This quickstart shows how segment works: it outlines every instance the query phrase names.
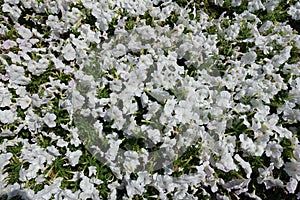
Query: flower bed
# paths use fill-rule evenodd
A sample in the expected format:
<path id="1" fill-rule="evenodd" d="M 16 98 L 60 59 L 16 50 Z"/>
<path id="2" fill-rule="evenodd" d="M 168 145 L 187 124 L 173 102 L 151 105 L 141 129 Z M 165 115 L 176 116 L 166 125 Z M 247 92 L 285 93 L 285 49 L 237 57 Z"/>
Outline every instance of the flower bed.
<path id="1" fill-rule="evenodd" d="M 159 0 L 106 0 L 100 1 L 86 0 L 76 1 L 66 0 L 48 1 L 2 0 L 0 14 L 0 173 L 0 199 L 222 199 L 300 199 L 300 145 L 299 141 L 300 129 L 300 5 L 299 1 L 267 0 L 208 0 L 198 1 L 176 0 L 171 1 Z"/>

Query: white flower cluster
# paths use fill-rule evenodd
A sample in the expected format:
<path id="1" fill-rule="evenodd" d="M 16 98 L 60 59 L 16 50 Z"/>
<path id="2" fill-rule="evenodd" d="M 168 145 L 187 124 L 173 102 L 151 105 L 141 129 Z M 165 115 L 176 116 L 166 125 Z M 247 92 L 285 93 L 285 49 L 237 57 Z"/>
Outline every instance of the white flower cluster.
<path id="1" fill-rule="evenodd" d="M 300 106 L 300 42 L 299 27 L 293 23 L 300 19 L 300 4 L 294 0 L 285 5 L 283 1 L 257 0 L 246 1 L 236 0 L 217 0 L 200 3 L 196 1 L 136 0 L 106 0 L 100 1 L 88 0 L 74 1 L 68 0 L 46 1 L 22 0 L 3 0 L 0 13 L 0 121 L 0 198 L 5 194 L 10 198 L 18 195 L 26 199 L 131 199 L 135 198 L 184 199 L 201 199 L 206 197 L 218 199 L 246 198 L 261 199 L 275 190 L 281 191 L 283 197 L 300 198 L 300 144 L 299 140 Z M 276 13 L 285 15 L 276 21 Z M 234 11 L 219 13 L 229 7 Z"/>
<path id="2" fill-rule="evenodd" d="M 288 14 L 291 15 L 294 20 L 300 20 L 300 2 L 295 2 L 295 5 L 291 6 L 288 11 Z"/>

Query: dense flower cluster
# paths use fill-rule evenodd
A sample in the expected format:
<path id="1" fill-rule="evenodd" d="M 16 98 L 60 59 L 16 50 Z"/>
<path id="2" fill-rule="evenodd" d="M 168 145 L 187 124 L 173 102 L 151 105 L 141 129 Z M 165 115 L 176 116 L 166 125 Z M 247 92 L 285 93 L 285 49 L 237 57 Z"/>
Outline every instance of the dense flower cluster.
<path id="1" fill-rule="evenodd" d="M 25 199 L 203 199 L 272 199 L 274 194 L 283 198 L 300 199 L 300 144 L 299 140 L 300 114 L 300 37 L 299 33 L 300 3 L 296 1 L 268 0 L 213 0 L 209 1 L 161 0 L 82 0 L 78 1 L 64 0 L 51 1 L 21 0 L 1 0 L 0 23 L 0 197 L 5 196 L 9 199 L 17 195 Z"/>

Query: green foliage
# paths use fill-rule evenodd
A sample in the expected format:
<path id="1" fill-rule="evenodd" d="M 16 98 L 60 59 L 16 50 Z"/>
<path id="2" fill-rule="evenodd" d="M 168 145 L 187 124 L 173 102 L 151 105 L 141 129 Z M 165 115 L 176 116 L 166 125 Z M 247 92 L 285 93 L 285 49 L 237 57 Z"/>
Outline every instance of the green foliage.
<path id="1" fill-rule="evenodd" d="M 41 85 L 48 82 L 49 81 L 49 77 L 51 76 L 53 72 L 52 73 L 52 68 L 48 68 L 43 74 L 39 76 L 33 75 L 31 76 L 31 80 L 29 84 L 27 85 L 26 86 L 26 91 L 30 92 L 31 94 L 35 94 L 41 92 L 40 90 Z"/>
<path id="2" fill-rule="evenodd" d="M 237 38 L 239 40 L 243 40 L 248 38 L 252 38 L 253 36 L 251 32 L 251 27 L 249 27 L 247 22 L 244 21 L 240 26 L 240 29 L 239 34 Z"/>
<path id="3" fill-rule="evenodd" d="M 61 167 L 68 162 L 64 156 L 59 156 L 53 161 L 52 165 L 47 168 L 44 172 L 45 177 L 51 182 L 51 180 L 55 179 L 57 177 L 63 177 L 67 180 L 72 178 L 73 176 L 72 170 L 71 170 L 67 167 Z M 64 190 L 64 184 L 65 182 L 62 183 L 62 187 Z"/>
<path id="4" fill-rule="evenodd" d="M 149 11 L 147 11 L 142 17 L 141 15 L 141 19 L 145 19 L 146 21 L 146 25 L 148 25 L 154 27 L 155 26 L 154 19 L 154 18 L 150 16 Z"/>
<path id="5" fill-rule="evenodd" d="M 19 182 L 19 172 L 23 163 L 18 159 L 18 155 L 20 155 L 19 153 L 15 155 L 14 154 L 10 161 L 9 166 L 8 164 L 5 168 L 5 171 L 8 172 L 8 184 L 13 184 Z M 13 149 L 10 151 L 15 152 L 16 152 L 20 151 L 18 146 L 17 149 Z"/>
<path id="6" fill-rule="evenodd" d="M 289 8 L 289 4 L 286 3 L 286 1 L 280 0 L 279 6 L 273 11 L 269 12 L 267 10 L 261 11 L 257 11 L 253 14 L 255 14 L 262 20 L 260 21 L 265 21 L 269 20 L 276 23 L 277 22 L 281 22 L 288 21 L 290 17 L 287 13 L 287 9 Z"/>
<path id="7" fill-rule="evenodd" d="M 292 145 L 290 140 L 286 138 L 283 138 L 281 142 L 280 143 L 281 146 L 285 148 L 284 149 L 282 153 L 282 156 L 281 156 L 285 163 L 286 162 L 290 161 L 290 159 L 294 158 L 293 154 L 294 148 Z"/>
<path id="8" fill-rule="evenodd" d="M 134 27 L 136 22 L 136 18 L 131 16 L 129 17 L 128 18 L 126 21 L 125 28 L 127 30 L 132 30 Z"/>
<path id="9" fill-rule="evenodd" d="M 97 133 L 95 129 L 92 125 L 93 124 L 92 121 L 88 121 L 87 118 L 84 117 L 79 114 L 75 114 L 77 115 L 74 115 L 74 119 L 75 125 L 78 129 L 79 136 L 83 142 L 84 144 L 89 146 L 95 142 L 98 138 L 94 136 L 97 136 Z"/>
<path id="10" fill-rule="evenodd" d="M 43 136 L 44 135 L 39 135 L 38 141 L 37 144 L 43 148 L 45 148 L 51 145 L 52 143 L 52 142 L 51 138 Z"/>
<path id="11" fill-rule="evenodd" d="M 219 41 L 218 48 L 219 46 L 219 53 L 222 55 L 228 56 L 232 56 L 234 53 L 233 46 L 231 42 L 222 38 Z"/>
<path id="12" fill-rule="evenodd" d="M 124 138 L 122 144 L 121 143 L 120 148 L 124 149 L 126 151 L 130 150 L 138 152 L 143 148 L 145 148 L 145 139 L 141 138 L 131 137 L 127 137 L 129 138 Z"/>
<path id="13" fill-rule="evenodd" d="M 97 96 L 99 99 L 104 98 L 109 98 L 110 96 L 111 91 L 108 85 L 106 85 L 103 87 L 98 89 Z"/>
<path id="14" fill-rule="evenodd" d="M 13 154 L 14 155 L 18 157 L 19 155 L 20 157 L 21 151 L 23 146 L 21 142 L 19 142 L 17 146 L 10 146 L 6 147 L 6 151 Z"/>
<path id="15" fill-rule="evenodd" d="M 296 48 L 298 47 L 293 46 L 291 50 L 290 55 L 291 55 L 287 63 L 290 64 L 294 64 L 299 62 L 300 60 L 300 49 Z"/>
<path id="16" fill-rule="evenodd" d="M 172 11 L 170 15 L 166 20 L 162 22 L 158 22 L 158 25 L 161 26 L 169 25 L 172 29 L 176 23 L 177 24 L 179 14 L 178 14 L 173 11 Z"/>
<path id="17" fill-rule="evenodd" d="M 198 143 L 187 148 L 187 150 L 179 157 L 173 162 L 174 168 L 174 172 L 172 175 L 172 176 L 177 177 L 181 176 L 179 175 L 194 173 L 196 172 L 195 166 L 198 166 L 200 161 L 199 157 L 199 153 L 201 150 L 201 142 L 199 141 Z M 179 170 L 179 168 L 184 168 L 181 170 Z"/>

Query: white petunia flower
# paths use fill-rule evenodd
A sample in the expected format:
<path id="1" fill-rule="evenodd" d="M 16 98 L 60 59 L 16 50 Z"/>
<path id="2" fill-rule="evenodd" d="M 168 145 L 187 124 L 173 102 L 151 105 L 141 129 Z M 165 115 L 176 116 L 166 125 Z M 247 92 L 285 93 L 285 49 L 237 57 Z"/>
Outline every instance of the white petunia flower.
<path id="1" fill-rule="evenodd" d="M 18 45 L 17 44 L 15 41 L 9 40 L 5 40 L 2 45 L 3 48 L 7 50 Z"/>
<path id="2" fill-rule="evenodd" d="M 9 161 L 13 155 L 11 154 L 13 153 L 8 153 L 4 154 L 0 154 L 0 174 L 1 174 L 5 166 L 9 164 Z"/>
<path id="3" fill-rule="evenodd" d="M 264 5 L 267 10 L 268 13 L 270 13 L 274 11 L 278 6 L 279 4 L 279 0 L 269 0 L 265 2 Z"/>
<path id="4" fill-rule="evenodd" d="M 73 127 L 71 128 L 66 128 L 66 131 L 67 129 L 70 133 L 71 131 L 72 136 L 70 142 L 70 144 L 75 145 L 73 146 L 78 147 L 81 143 L 81 139 L 80 141 L 78 133 L 78 129 L 76 126 L 75 128 Z M 60 125 L 63 126 L 65 125 Z"/>
<path id="5" fill-rule="evenodd" d="M 216 167 L 221 170 L 225 172 L 228 172 L 232 170 L 238 171 L 237 165 L 235 164 L 233 159 L 231 155 L 232 154 L 226 153 L 222 155 L 221 154 L 221 159 L 216 162 Z"/>
<path id="6" fill-rule="evenodd" d="M 63 56 L 67 61 L 74 60 L 76 57 L 76 52 L 75 50 L 69 42 L 62 50 Z"/>
<path id="7" fill-rule="evenodd" d="M 149 129 L 151 130 L 147 130 L 147 137 L 155 144 L 156 144 L 161 141 L 161 135 L 159 130 L 157 129 Z"/>
<path id="8" fill-rule="evenodd" d="M 17 30 L 20 36 L 27 40 L 31 38 L 33 35 L 31 31 L 29 31 L 31 30 L 23 26 L 20 26 Z"/>
<path id="9" fill-rule="evenodd" d="M 71 190 L 67 189 L 63 190 L 62 190 L 57 193 L 54 195 L 54 199 L 65 200 L 72 200 L 79 199 L 79 196 L 80 190 L 77 190 L 77 191 L 73 193 Z"/>
<path id="10" fill-rule="evenodd" d="M 252 173 L 252 169 L 250 164 L 242 159 L 239 155 L 240 154 L 236 154 L 234 157 L 236 161 L 237 160 L 241 166 L 245 171 L 246 173 L 246 177 L 249 179 Z"/>
<path id="11" fill-rule="evenodd" d="M 46 113 L 46 114 L 43 119 L 44 123 L 49 127 L 52 128 L 56 126 L 56 121 L 55 123 L 56 118 L 57 118 L 55 114 L 51 113 Z"/>
<path id="12" fill-rule="evenodd" d="M 247 152 L 251 153 L 255 152 L 256 147 L 254 143 L 251 138 L 249 138 L 246 134 L 242 134 L 238 136 L 240 137 L 239 138 L 241 142 L 241 148 Z"/>
<path id="13" fill-rule="evenodd" d="M 64 16 L 63 14 L 63 20 L 67 23 L 71 23 L 73 26 L 81 17 L 81 12 L 78 8 L 74 7 L 73 7 L 71 12 L 67 11 L 65 14 Z"/>
<path id="14" fill-rule="evenodd" d="M 230 40 L 235 40 L 237 38 L 240 31 L 240 25 L 237 23 L 236 23 L 232 25 L 226 29 L 226 32 L 225 39 Z"/>
<path id="15" fill-rule="evenodd" d="M 57 144 L 58 147 L 67 147 L 69 143 L 65 141 L 62 139 L 58 139 Z"/>
<path id="16" fill-rule="evenodd" d="M 242 0 L 232 0 L 231 2 L 231 6 L 236 7 L 240 6 L 242 2 Z"/>
<path id="17" fill-rule="evenodd" d="M 167 100 L 164 107 L 164 112 L 167 116 L 171 116 L 172 113 L 177 102 L 174 98 L 170 99 L 167 99 Z"/>
<path id="18" fill-rule="evenodd" d="M 37 130 L 41 127 L 41 123 L 40 123 L 42 120 L 38 115 L 33 112 L 32 108 L 30 108 L 26 111 L 25 122 L 25 123 L 29 130 L 36 132 L 37 132 Z"/>
<path id="19" fill-rule="evenodd" d="M 120 140 L 115 140 L 111 139 L 107 142 L 109 143 L 110 147 L 105 155 L 105 156 L 108 160 L 113 161 L 116 159 L 119 149 L 119 147 L 122 142 L 122 140 L 118 139 Z"/>
<path id="20" fill-rule="evenodd" d="M 81 108 L 84 104 L 85 102 L 85 98 L 81 95 L 79 91 L 76 90 L 72 92 L 72 97 L 71 102 L 74 109 L 77 110 Z"/>
<path id="21" fill-rule="evenodd" d="M 141 195 L 143 194 L 145 190 L 144 186 L 150 183 L 151 181 L 148 172 L 138 172 L 138 176 L 137 180 L 130 180 L 130 177 L 127 173 L 125 176 L 127 182 L 128 180 L 128 185 L 126 187 L 127 192 L 128 196 L 133 196 L 131 195 L 137 194 Z"/>
<path id="22" fill-rule="evenodd" d="M 33 94 L 31 97 L 32 102 L 33 106 L 38 107 L 40 107 L 44 102 L 39 96 L 38 94 Z"/>
<path id="23" fill-rule="evenodd" d="M 35 163 L 29 165 L 28 169 L 24 169 L 23 166 L 21 168 L 19 172 L 19 180 L 21 181 L 25 181 L 30 180 L 36 177 L 38 172 L 40 169 L 40 168 L 39 164 Z"/>
<path id="24" fill-rule="evenodd" d="M 272 176 L 270 176 L 264 180 L 264 182 L 266 189 L 275 188 L 273 187 L 278 187 L 282 188 L 284 187 L 283 180 L 282 182 L 279 178 L 275 178 Z"/>
<path id="25" fill-rule="evenodd" d="M 262 183 L 270 177 L 272 177 L 272 173 L 274 168 L 274 164 L 272 162 L 269 167 L 265 168 L 258 168 L 259 174 L 259 178 L 258 176 L 257 181 L 260 185 Z"/>
<path id="26" fill-rule="evenodd" d="M 124 154 L 125 157 L 124 166 L 127 171 L 131 172 L 135 171 L 135 170 L 140 163 L 138 157 L 139 159 L 138 153 L 134 151 L 126 151 Z"/>
<path id="27" fill-rule="evenodd" d="M 30 97 L 26 95 L 25 97 L 19 98 L 17 102 L 18 102 L 18 105 L 20 105 L 22 109 L 25 109 L 29 107 L 32 101 Z"/>
<path id="28" fill-rule="evenodd" d="M 108 184 L 108 188 L 110 189 L 110 196 L 109 194 L 110 199 L 117 199 L 117 188 L 120 187 L 120 183 L 117 182 L 119 181 L 116 181 Z"/>
<path id="29" fill-rule="evenodd" d="M 88 167 L 89 173 L 89 177 L 93 176 L 91 175 L 96 175 L 97 173 L 97 168 L 94 166 L 90 166 Z"/>
<path id="30" fill-rule="evenodd" d="M 79 161 L 80 156 L 81 158 L 82 152 L 81 150 L 77 150 L 74 152 L 70 152 L 68 148 L 67 151 L 66 155 L 71 165 L 72 167 L 73 165 L 73 167 L 77 165 Z"/>
<path id="31" fill-rule="evenodd" d="M 287 183 L 286 188 L 290 194 L 291 193 L 294 194 L 298 184 L 298 181 L 296 179 L 292 178 L 289 179 L 291 180 Z"/>
<path id="32" fill-rule="evenodd" d="M 174 178 L 171 176 L 166 175 L 162 175 L 155 173 L 153 176 L 153 180 L 155 181 L 154 184 L 157 190 L 158 189 L 159 191 L 166 190 L 168 191 L 166 192 L 173 192 L 176 187 L 176 183 L 174 182 Z"/>
<path id="33" fill-rule="evenodd" d="M 213 0 L 213 1 L 215 5 L 222 6 L 224 4 L 224 0 Z"/>
<path id="34" fill-rule="evenodd" d="M 49 153 L 55 156 L 59 156 L 62 154 L 60 154 L 58 149 L 54 146 L 52 145 L 53 146 L 49 146 L 46 148 Z"/>
<path id="35" fill-rule="evenodd" d="M 98 185 L 102 184 L 103 182 L 103 181 L 94 177 L 90 179 L 91 183 Z M 95 175 L 96 175 L 96 174 L 95 173 Z"/>
<path id="36" fill-rule="evenodd" d="M 33 60 L 29 61 L 28 66 L 28 70 L 34 75 L 40 75 L 46 71 L 49 65 L 49 60 L 45 58 L 42 58 L 37 62 Z"/>
<path id="37" fill-rule="evenodd" d="M 0 84 L 0 107 L 3 107 L 10 106 L 11 102 L 11 99 L 12 95 L 9 91 L 8 88 L 4 87 L 4 86 L 1 82 Z"/>
<path id="38" fill-rule="evenodd" d="M 43 174 L 40 175 L 36 177 L 38 178 L 35 178 L 35 182 L 38 184 L 42 184 L 46 179 L 45 180 L 45 175 Z"/>
<path id="39" fill-rule="evenodd" d="M 243 55 L 241 59 L 242 63 L 246 64 L 250 64 L 254 62 L 255 62 L 257 55 L 254 51 L 251 51 Z"/>
<path id="40" fill-rule="evenodd" d="M 60 33 L 63 32 L 64 28 L 64 23 L 60 21 L 58 17 L 57 16 L 49 15 L 47 21 L 46 19 L 46 24 L 54 31 L 56 31 Z"/>
<path id="41" fill-rule="evenodd" d="M 248 189 L 248 185 L 251 179 L 234 179 L 230 181 L 225 183 L 223 186 L 225 188 L 230 191 L 231 190 L 238 190 L 234 192 L 237 194 L 237 195 L 243 192 L 243 191 L 247 191 Z"/>
<path id="42" fill-rule="evenodd" d="M 152 7 L 150 13 L 149 13 L 151 17 L 156 18 L 160 18 L 161 16 L 161 11 L 160 7 Z"/>
<path id="43" fill-rule="evenodd" d="M 113 55 L 117 58 L 125 55 L 126 53 L 126 47 L 122 44 L 117 44 L 116 48 L 113 52 Z"/>
<path id="44" fill-rule="evenodd" d="M 21 56 L 10 51 L 8 54 L 5 55 L 9 56 L 14 64 L 17 63 L 21 63 Z M 15 67 L 17 65 L 11 65 Z"/>
<path id="45" fill-rule="evenodd" d="M 16 5 L 11 7 L 9 4 L 5 3 L 3 4 L 2 5 L 2 11 L 4 12 L 8 12 L 9 14 L 9 15 L 14 22 L 17 21 L 20 16 L 22 12 L 20 8 L 17 6 Z"/>
<path id="46" fill-rule="evenodd" d="M 221 91 L 221 92 L 218 97 L 217 100 L 217 105 L 221 107 L 222 108 L 230 108 L 231 106 L 231 94 L 229 92 L 225 91 Z"/>
<path id="47" fill-rule="evenodd" d="M 52 199 L 52 195 L 54 195 L 58 193 L 59 193 L 61 185 L 61 183 L 63 179 L 64 178 L 58 177 L 60 178 L 57 178 L 53 180 L 51 185 L 45 185 L 43 189 L 37 192 L 34 199 L 43 199 L 48 200 Z"/>
<path id="48" fill-rule="evenodd" d="M 260 32 L 262 33 L 267 31 L 272 27 L 274 26 L 274 23 L 271 21 L 268 20 L 266 21 L 260 26 L 259 31 Z"/>
<path id="49" fill-rule="evenodd" d="M 292 159 L 291 162 L 289 162 L 285 163 L 285 167 L 284 169 L 287 173 L 287 174 L 293 178 L 294 178 L 298 181 L 300 181 L 300 162 L 295 161 L 297 160 Z"/>
<path id="50" fill-rule="evenodd" d="M 279 55 L 275 55 L 272 59 L 272 64 L 276 67 L 278 67 L 286 62 L 290 57 L 290 53 L 292 49 L 292 46 L 287 46 L 282 50 L 281 51 Z"/>
<path id="51" fill-rule="evenodd" d="M 92 184 L 92 180 L 85 176 L 83 176 L 81 181 L 80 184 L 80 188 L 82 191 L 79 196 L 79 199 L 85 200 L 87 199 L 91 199 L 100 200 L 99 195 L 99 191 L 95 188 L 93 182 Z"/>
<path id="52" fill-rule="evenodd" d="M 247 10 L 251 12 L 256 11 L 261 9 L 265 9 L 264 5 L 262 4 L 261 0 L 251 0 L 253 1 L 249 1 L 248 4 L 247 8 L 249 9 Z"/>
<path id="53" fill-rule="evenodd" d="M 126 180 L 127 183 L 126 186 L 127 196 L 128 194 L 129 198 L 132 198 L 135 194 L 142 195 L 144 193 L 145 189 L 143 184 L 142 183 L 135 180 L 131 180 L 130 177 L 125 177 L 130 180 Z"/>
<path id="54" fill-rule="evenodd" d="M 283 150 L 283 147 L 281 145 L 274 141 L 270 141 L 270 143 L 269 141 L 266 149 L 266 155 L 269 157 L 277 158 L 280 157 Z"/>
<path id="55" fill-rule="evenodd" d="M 12 130 L 9 130 L 5 129 L 7 130 L 2 130 L 0 134 L 0 135 L 4 137 L 8 136 L 12 136 L 16 135 L 16 133 L 11 131 Z"/>
<path id="56" fill-rule="evenodd" d="M 10 79 L 9 79 L 13 84 L 24 85 L 28 84 L 30 81 L 30 79 L 26 77 L 25 76 L 25 71 L 24 67 L 18 66 L 14 64 L 13 64 L 8 67 L 7 68 L 7 72 Z M 21 61 L 16 61 L 19 62 L 21 63 Z"/>
<path id="57" fill-rule="evenodd" d="M 16 113 L 11 110 L 0 110 L 0 122 L 4 124 L 9 124 L 13 123 L 16 117 Z"/>
<path id="58" fill-rule="evenodd" d="M 20 96 L 20 97 L 24 97 L 29 93 L 26 91 L 26 87 L 22 86 L 18 87 L 16 90 L 16 94 Z"/>
<path id="59" fill-rule="evenodd" d="M 156 38 L 155 28 L 154 30 L 151 26 L 141 26 L 143 27 L 138 27 L 136 30 L 140 35 L 143 40 L 147 40 L 154 39 Z"/>
<path id="60" fill-rule="evenodd" d="M 85 176 L 83 176 L 81 181 L 80 183 L 80 187 L 82 191 L 87 192 L 92 192 L 92 191 L 94 187 L 95 186 L 91 183 L 89 178 Z"/>
<path id="61" fill-rule="evenodd" d="M 286 12 L 293 17 L 291 18 L 295 20 L 300 20 L 300 2 L 296 2 L 296 4 L 292 6 L 290 6 L 288 11 Z"/>
<path id="62" fill-rule="evenodd" d="M 217 192 L 216 198 L 219 200 L 230 200 L 226 195 L 222 195 L 218 193 Z"/>

